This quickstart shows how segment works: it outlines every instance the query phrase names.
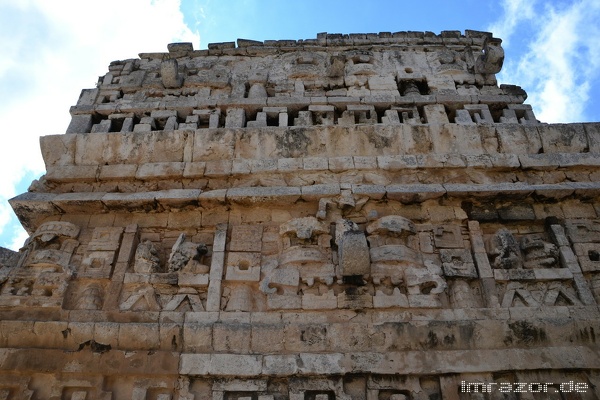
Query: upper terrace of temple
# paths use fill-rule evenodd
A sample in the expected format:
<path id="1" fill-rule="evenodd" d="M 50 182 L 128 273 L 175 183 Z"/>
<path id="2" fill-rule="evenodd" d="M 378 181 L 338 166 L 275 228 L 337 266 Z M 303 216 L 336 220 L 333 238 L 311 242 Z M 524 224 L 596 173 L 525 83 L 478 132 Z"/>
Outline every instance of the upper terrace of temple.
<path id="1" fill-rule="evenodd" d="M 428 32 L 405 32 L 370 34 L 318 34 L 316 39 L 258 41 L 239 39 L 235 42 L 209 44 L 207 50 L 194 50 L 191 43 L 170 43 L 167 53 L 140 53 L 139 58 L 111 62 L 108 73 L 100 78 L 95 89 L 84 89 L 76 105 L 71 109 L 72 121 L 66 133 L 107 132 L 136 132 L 185 129 L 323 125 L 455 123 L 459 124 L 538 123 L 529 105 L 522 104 L 528 96 L 519 86 L 498 85 L 495 76 L 501 69 L 504 57 L 501 41 L 489 33 L 467 30 L 464 35 L 459 31 L 445 31 L 438 35 Z"/>

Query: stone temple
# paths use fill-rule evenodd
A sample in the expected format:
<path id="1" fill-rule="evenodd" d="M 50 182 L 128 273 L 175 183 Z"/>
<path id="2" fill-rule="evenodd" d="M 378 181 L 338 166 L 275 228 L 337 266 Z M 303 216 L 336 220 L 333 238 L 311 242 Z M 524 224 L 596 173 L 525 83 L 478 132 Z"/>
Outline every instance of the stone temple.
<path id="1" fill-rule="evenodd" d="M 600 399 L 600 123 L 548 124 L 538 122 L 521 87 L 496 83 L 505 56 L 499 39 L 486 32 L 466 31 L 317 35 L 317 39 L 252 41 L 210 44 L 207 50 L 194 50 L 190 43 L 169 44 L 167 53 L 141 53 L 138 58 L 112 62 L 95 89 L 82 90 L 65 133 L 40 138 L 47 174 L 9 202 L 30 236 L 19 252 L 0 251 L 0 400 L 108 400 L 329 400 Z"/>

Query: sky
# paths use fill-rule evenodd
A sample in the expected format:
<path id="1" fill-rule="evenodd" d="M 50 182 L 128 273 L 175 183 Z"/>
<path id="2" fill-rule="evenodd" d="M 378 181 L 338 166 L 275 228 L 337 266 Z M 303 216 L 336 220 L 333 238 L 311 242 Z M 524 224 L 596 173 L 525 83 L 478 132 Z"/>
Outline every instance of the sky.
<path id="1" fill-rule="evenodd" d="M 39 148 L 39 136 L 64 133 L 70 121 L 69 108 L 77 102 L 81 89 L 94 87 L 98 77 L 106 74 L 110 61 L 137 57 L 140 52 L 166 52 L 168 42 L 192 42 L 195 49 L 206 49 L 209 43 L 233 41 L 239 38 L 258 40 L 279 39 L 312 39 L 319 33 L 367 33 L 409 31 L 477 30 L 490 32 L 502 39 L 506 57 L 503 69 L 497 76 L 499 83 L 516 84 L 526 90 L 529 96 L 526 103 L 531 104 L 538 119 L 547 123 L 600 122 L 600 0 L 488 0 L 439 1 L 362 0 L 305 0 L 301 1 L 263 0 L 0 0 L 0 128 L 3 134 L 0 151 L 0 246 L 18 250 L 27 237 L 7 201 L 18 194 L 26 192 L 31 182 L 44 174 L 45 169 Z"/>

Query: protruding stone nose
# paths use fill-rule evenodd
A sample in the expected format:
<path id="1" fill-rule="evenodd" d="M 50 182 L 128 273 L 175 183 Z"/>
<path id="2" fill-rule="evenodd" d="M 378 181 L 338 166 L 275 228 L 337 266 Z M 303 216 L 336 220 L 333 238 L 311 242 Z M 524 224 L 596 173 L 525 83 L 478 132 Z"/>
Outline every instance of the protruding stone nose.
<path id="1" fill-rule="evenodd" d="M 366 238 L 364 232 L 360 230 L 357 224 L 351 221 L 342 219 L 337 221 L 336 226 L 336 243 L 338 247 L 338 275 L 345 276 L 368 275 L 370 272 L 370 261 L 369 250 Z"/>

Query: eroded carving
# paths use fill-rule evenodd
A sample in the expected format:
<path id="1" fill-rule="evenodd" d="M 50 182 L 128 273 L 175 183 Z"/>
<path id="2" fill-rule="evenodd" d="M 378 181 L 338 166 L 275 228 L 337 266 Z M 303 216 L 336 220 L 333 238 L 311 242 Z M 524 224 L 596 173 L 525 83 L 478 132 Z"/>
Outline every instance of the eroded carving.
<path id="1" fill-rule="evenodd" d="M 90 284 L 86 286 L 77 300 L 77 304 L 76 305 L 78 309 L 89 310 L 98 310 L 102 309 L 103 298 L 102 289 L 100 285 L 96 284 Z"/>
<path id="2" fill-rule="evenodd" d="M 509 230 L 502 228 L 493 235 L 490 241 L 490 254 L 494 256 L 493 265 L 494 268 L 507 269 L 511 269 L 522 268 L 523 265 L 520 251 L 520 247 L 517 241 L 513 235 Z"/>
<path id="3" fill-rule="evenodd" d="M 557 266 L 559 258 L 559 252 L 557 246 L 544 240 L 542 235 L 526 235 L 521 238 L 520 246 L 524 254 L 524 262 L 523 264 L 524 268 L 548 268 Z"/>
<path id="4" fill-rule="evenodd" d="M 207 255 L 208 250 L 205 244 L 198 244 L 191 242 L 186 242 L 186 235 L 182 233 L 174 244 L 168 260 L 167 267 L 168 272 L 175 272 L 180 271 L 198 273 L 208 273 L 209 267 L 201 263 L 202 256 Z"/>
<path id="5" fill-rule="evenodd" d="M 475 66 L 475 72 L 483 74 L 495 74 L 501 71 L 504 59 L 504 51 L 501 46 L 502 40 L 497 38 L 487 38 L 484 44 L 483 54 L 482 54 L 477 58 Z"/>
<path id="6" fill-rule="evenodd" d="M 349 220 L 341 219 L 336 222 L 335 241 L 338 248 L 338 275 L 344 276 L 367 275 L 370 273 L 370 261 L 369 250 L 364 232 L 359 228 L 357 224 Z"/>
<path id="7" fill-rule="evenodd" d="M 154 244 L 154 243 L 148 240 L 145 240 L 139 244 L 136 249 L 134 265 L 134 271 L 141 274 L 154 273 L 159 272 L 160 268 L 160 262 L 158 250 Z"/>

